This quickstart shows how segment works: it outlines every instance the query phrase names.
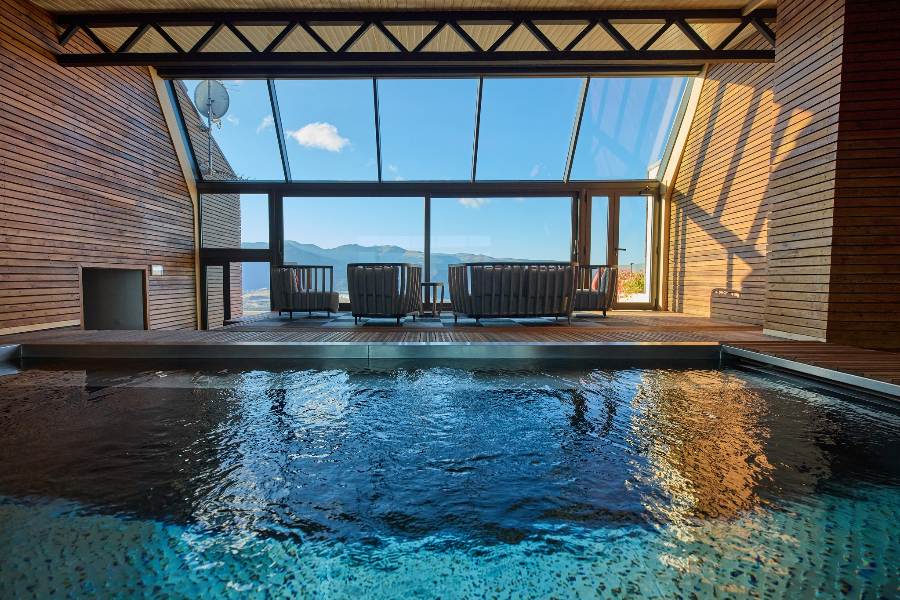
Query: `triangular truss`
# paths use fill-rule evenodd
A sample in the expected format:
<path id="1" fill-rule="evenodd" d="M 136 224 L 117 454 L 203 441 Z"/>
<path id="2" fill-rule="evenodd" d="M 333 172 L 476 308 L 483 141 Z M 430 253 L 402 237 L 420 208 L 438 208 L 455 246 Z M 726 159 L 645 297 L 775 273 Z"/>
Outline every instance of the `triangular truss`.
<path id="1" fill-rule="evenodd" d="M 678 66 L 722 62 L 773 62 L 774 58 L 774 10 L 758 10 L 744 16 L 739 10 L 621 11 L 587 11 L 332 13 L 177 13 L 60 15 L 56 21 L 65 29 L 58 40 L 62 48 L 74 35 L 86 35 L 98 49 L 98 53 L 59 53 L 59 62 L 66 66 L 132 65 L 145 63 L 163 71 L 181 69 L 180 74 L 202 76 L 211 68 L 218 75 L 364 75 L 397 74 L 417 75 L 504 74 L 592 74 L 622 64 L 661 72 L 676 71 Z"/>

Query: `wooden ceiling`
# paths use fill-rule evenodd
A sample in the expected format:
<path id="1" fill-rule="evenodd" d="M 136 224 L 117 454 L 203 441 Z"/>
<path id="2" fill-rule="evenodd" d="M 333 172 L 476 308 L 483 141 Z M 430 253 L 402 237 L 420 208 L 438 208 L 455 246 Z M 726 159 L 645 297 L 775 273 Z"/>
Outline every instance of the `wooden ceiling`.
<path id="1" fill-rule="evenodd" d="M 749 4 L 754 8 L 775 8 L 776 0 L 764 0 L 760 2 L 748 0 L 495 0 L 488 2 L 473 0 L 31 0 L 38 6 L 54 13 L 141 12 L 170 11 L 226 11 L 249 10 L 321 11 L 472 10 L 506 10 L 510 11 L 565 10 L 619 10 L 740 9 Z"/>

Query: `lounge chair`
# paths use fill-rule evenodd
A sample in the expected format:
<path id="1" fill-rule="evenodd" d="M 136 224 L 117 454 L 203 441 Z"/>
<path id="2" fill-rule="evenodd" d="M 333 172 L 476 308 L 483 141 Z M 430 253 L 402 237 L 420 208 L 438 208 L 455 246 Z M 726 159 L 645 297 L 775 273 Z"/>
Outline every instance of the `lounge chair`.
<path id="1" fill-rule="evenodd" d="M 339 294 L 333 291 L 333 266 L 291 265 L 272 267 L 270 273 L 272 311 L 289 312 L 291 317 L 293 312 L 327 311 L 328 315 L 339 310 Z"/>
<path id="2" fill-rule="evenodd" d="M 494 317 L 515 318 L 542 317 L 566 317 L 570 322 L 574 306 L 575 285 L 578 268 L 577 263 L 467 263 L 448 265 L 451 304 L 456 321 L 460 315 L 477 319 Z"/>
<path id="3" fill-rule="evenodd" d="M 396 318 L 398 326 L 402 317 L 411 316 L 415 317 L 421 313 L 421 290 L 422 266 L 403 263 L 357 263 L 347 265 L 347 275 L 351 312 L 357 324 L 360 317 L 381 318 Z"/>
<path id="4" fill-rule="evenodd" d="M 584 265 L 579 268 L 579 286 L 575 293 L 575 311 L 602 311 L 604 317 L 611 306 L 616 297 L 617 281 L 617 268 L 609 265 Z"/>

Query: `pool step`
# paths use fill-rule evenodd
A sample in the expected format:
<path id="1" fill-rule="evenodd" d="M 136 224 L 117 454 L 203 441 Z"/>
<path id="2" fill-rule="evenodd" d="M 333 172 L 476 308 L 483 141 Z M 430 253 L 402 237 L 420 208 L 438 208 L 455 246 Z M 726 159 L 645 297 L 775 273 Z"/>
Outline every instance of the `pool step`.
<path id="1" fill-rule="evenodd" d="M 205 342 L 99 342 L 55 341 L 27 343 L 22 346 L 22 358 L 171 359 L 357 359 L 369 360 L 390 359 L 466 360 L 535 359 L 638 360 L 717 360 L 720 355 L 719 342 L 572 342 L 568 343 L 524 342 L 232 342 L 225 343 Z"/>

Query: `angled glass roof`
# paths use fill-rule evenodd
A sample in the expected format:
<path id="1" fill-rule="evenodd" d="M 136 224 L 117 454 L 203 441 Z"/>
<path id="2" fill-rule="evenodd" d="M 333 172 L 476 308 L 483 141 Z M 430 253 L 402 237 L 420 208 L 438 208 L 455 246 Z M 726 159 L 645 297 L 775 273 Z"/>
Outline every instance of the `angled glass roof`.
<path id="1" fill-rule="evenodd" d="M 291 181 L 471 181 L 474 173 L 475 181 L 601 181 L 653 179 L 658 175 L 654 165 L 663 157 L 684 102 L 688 77 L 632 77 L 583 80 L 574 78 L 478 79 L 363 79 L 293 80 L 224 82 L 231 98 L 231 107 L 213 134 L 239 179 L 285 181 L 279 138 L 283 140 Z M 205 148 L 194 148 L 198 161 L 203 164 Z M 575 146 L 571 145 L 576 124 L 579 128 Z M 186 82 L 191 93 L 199 82 Z M 279 115 L 271 114 L 276 103 Z"/>
<path id="2" fill-rule="evenodd" d="M 591 80 L 585 105 L 570 180 L 648 179 L 648 169 L 662 157 L 688 78 L 608 78 Z"/>
<path id="3" fill-rule="evenodd" d="M 478 81 L 473 79 L 430 79 L 426 80 L 380 80 L 378 84 L 383 180 L 465 180 L 471 177 L 473 142 Z"/>
<path id="4" fill-rule="evenodd" d="M 578 102 L 581 79 L 486 79 L 483 86 L 477 169 L 476 180 L 562 180 Z"/>
<path id="5" fill-rule="evenodd" d="M 293 181 L 312 180 L 371 181 L 378 179 L 373 81 L 369 79 L 353 80 L 277 80 L 276 88 Z"/>
<path id="6" fill-rule="evenodd" d="M 212 135 L 237 176 L 242 179 L 257 180 L 285 180 L 269 97 L 267 82 L 250 80 L 222 81 L 229 95 L 229 110 L 221 120 L 221 128 L 213 124 Z M 207 148 L 194 148 L 200 165 L 205 166 L 207 162 Z M 194 102 L 194 92 L 200 81 L 185 81 L 190 99 Z M 207 119 L 200 118 L 205 125 Z"/>

